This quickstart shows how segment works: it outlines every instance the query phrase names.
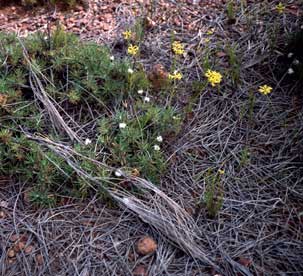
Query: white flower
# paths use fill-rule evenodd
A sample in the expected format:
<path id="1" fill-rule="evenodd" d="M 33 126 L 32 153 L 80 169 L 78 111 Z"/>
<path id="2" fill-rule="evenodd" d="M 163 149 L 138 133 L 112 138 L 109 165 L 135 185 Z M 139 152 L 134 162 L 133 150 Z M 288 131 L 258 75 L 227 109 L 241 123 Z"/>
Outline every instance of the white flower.
<path id="1" fill-rule="evenodd" d="M 119 128 L 122 129 L 126 128 L 126 123 L 119 123 Z"/>
<path id="2" fill-rule="evenodd" d="M 136 92 L 141 95 L 141 93 L 142 95 L 144 91 L 141 89 Z"/>
<path id="3" fill-rule="evenodd" d="M 159 151 L 160 149 L 160 147 L 158 145 L 154 145 L 153 147 L 155 151 Z"/>
<path id="4" fill-rule="evenodd" d="M 294 65 L 298 65 L 300 63 L 298 59 L 294 59 L 293 62 Z"/>
<path id="5" fill-rule="evenodd" d="M 294 72 L 295 71 L 291 68 L 289 68 L 287 72 L 289 74 L 293 74 Z"/>
<path id="6" fill-rule="evenodd" d="M 86 138 L 84 143 L 86 144 L 84 145 L 88 145 L 92 143 L 92 141 L 88 138 Z"/>
<path id="7" fill-rule="evenodd" d="M 129 74 L 133 74 L 134 70 L 133 72 L 133 69 L 129 68 L 128 71 Z"/>
<path id="8" fill-rule="evenodd" d="M 288 53 L 287 57 L 289 58 L 293 57 L 293 53 L 291 52 L 289 53 Z"/>
<path id="9" fill-rule="evenodd" d="M 179 118 L 176 116 L 171 117 L 174 119 L 172 120 L 177 120 Z"/>
<path id="10" fill-rule="evenodd" d="M 144 96 L 144 102 L 150 102 L 150 98 L 146 96 L 145 98 Z"/>
<path id="11" fill-rule="evenodd" d="M 114 61 L 115 57 L 112 55 L 111 57 L 110 55 L 110 60 L 113 61 Z"/>
<path id="12" fill-rule="evenodd" d="M 156 139 L 158 142 L 163 142 L 163 140 L 162 136 L 157 136 Z"/>
<path id="13" fill-rule="evenodd" d="M 122 176 L 122 171 L 118 169 L 118 170 L 115 171 L 115 176 L 120 177 Z"/>

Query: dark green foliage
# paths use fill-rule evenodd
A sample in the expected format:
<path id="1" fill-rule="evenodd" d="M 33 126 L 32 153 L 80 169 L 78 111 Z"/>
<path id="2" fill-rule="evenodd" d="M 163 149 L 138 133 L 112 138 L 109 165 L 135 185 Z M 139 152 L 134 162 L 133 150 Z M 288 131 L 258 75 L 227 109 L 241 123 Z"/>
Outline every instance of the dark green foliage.
<path id="1" fill-rule="evenodd" d="M 233 0 L 231 0 L 227 3 L 226 7 L 227 19 L 228 17 L 227 23 L 230 24 L 234 24 L 236 22 L 235 13 L 235 4 Z"/>

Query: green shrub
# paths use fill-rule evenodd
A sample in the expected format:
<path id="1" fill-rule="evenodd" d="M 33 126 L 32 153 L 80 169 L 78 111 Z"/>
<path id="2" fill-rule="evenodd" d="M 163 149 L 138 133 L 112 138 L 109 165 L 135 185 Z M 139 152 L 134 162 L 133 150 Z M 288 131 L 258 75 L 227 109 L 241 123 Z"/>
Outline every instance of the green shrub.
<path id="1" fill-rule="evenodd" d="M 112 60 L 109 49 L 94 43 L 85 43 L 78 40 L 74 35 L 66 33 L 60 27 L 49 37 L 44 37 L 41 33 L 23 40 L 26 52 L 31 61 L 31 67 L 24 57 L 22 45 L 14 35 L 0 34 L 0 98 L 5 99 L 5 104 L 0 105 L 0 115 L 2 119 L 0 123 L 0 175 L 9 175 L 17 180 L 33 184 L 31 200 L 44 206 L 55 203 L 54 193 L 85 197 L 92 191 L 91 184 L 75 173 L 64 160 L 35 142 L 26 138 L 24 132 L 41 135 L 57 141 L 67 141 L 63 134 L 58 134 L 43 107 L 35 96 L 30 81 L 31 71 L 35 71 L 50 98 L 60 105 L 67 115 L 61 114 L 68 121 L 71 116 L 78 125 L 89 126 L 89 136 L 84 129 L 81 135 L 82 140 L 90 139 L 92 143 L 72 145 L 78 153 L 116 168 L 122 168 L 125 172 L 138 174 L 156 183 L 166 167 L 164 155 L 159 137 L 171 136 L 179 131 L 181 118 L 172 107 L 162 105 L 167 95 L 163 94 L 151 95 L 150 84 L 142 66 L 136 66 L 128 58 Z M 111 170 L 100 167 L 84 158 L 79 158 L 77 161 L 86 173 L 116 182 L 121 180 Z M 102 187 L 94 187 L 94 191 L 99 189 L 104 194 Z M 152 101 L 143 100 L 148 96 Z M 109 185 L 107 180 L 101 185 Z M 144 89 L 143 95 L 137 92 Z M 130 74 L 129 67 L 135 72 Z"/>
<path id="2" fill-rule="evenodd" d="M 223 187 L 221 181 L 222 183 L 222 176 L 225 172 L 222 170 L 217 171 L 219 172 L 215 172 L 211 169 L 208 169 L 205 175 L 206 188 L 204 196 L 204 199 L 208 213 L 210 217 L 215 217 L 218 213 L 222 207 L 223 203 Z"/>

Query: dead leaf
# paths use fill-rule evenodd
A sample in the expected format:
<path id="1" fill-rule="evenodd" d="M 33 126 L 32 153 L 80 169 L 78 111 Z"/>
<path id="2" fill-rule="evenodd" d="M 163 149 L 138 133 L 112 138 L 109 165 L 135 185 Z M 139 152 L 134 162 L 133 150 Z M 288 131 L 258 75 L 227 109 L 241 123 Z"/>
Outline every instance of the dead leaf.
<path id="1" fill-rule="evenodd" d="M 168 73 L 165 69 L 163 65 L 159 64 L 157 64 L 153 66 L 152 70 L 148 73 L 148 77 L 152 84 L 154 88 L 158 89 L 159 88 L 163 87 L 167 82 L 168 77 Z"/>
<path id="2" fill-rule="evenodd" d="M 88 221 L 83 221 L 81 224 L 85 226 L 90 227 L 95 223 L 92 221 L 86 220 Z"/>
<path id="3" fill-rule="evenodd" d="M 38 254 L 35 258 L 36 261 L 39 266 L 42 266 L 44 262 L 43 256 L 40 254 Z"/>
<path id="4" fill-rule="evenodd" d="M 226 52 L 220 51 L 216 53 L 216 56 L 220 58 L 223 57 L 224 57 L 228 54 L 224 53 Z"/>
<path id="5" fill-rule="evenodd" d="M 30 245 L 28 246 L 24 249 L 24 251 L 26 254 L 30 254 L 34 249 L 34 246 Z"/>
<path id="6" fill-rule="evenodd" d="M 147 268 L 143 265 L 139 265 L 134 269 L 133 274 L 135 276 L 145 276 L 149 275 L 147 273 Z"/>
<path id="7" fill-rule="evenodd" d="M 128 254 L 128 260 L 131 262 L 135 261 L 135 254 L 131 252 Z"/>
<path id="8" fill-rule="evenodd" d="M 132 169 L 131 175 L 136 177 L 140 175 L 140 173 L 138 169 L 137 168 L 133 168 L 135 169 Z"/>
<path id="9" fill-rule="evenodd" d="M 0 107 L 4 107 L 2 106 L 6 105 L 8 97 L 6 97 L 8 96 L 0 93 Z"/>
<path id="10" fill-rule="evenodd" d="M 25 203 L 29 204 L 30 202 L 30 190 L 26 190 L 23 194 L 23 198 Z"/>
<path id="11" fill-rule="evenodd" d="M 252 260 L 248 258 L 240 257 L 239 256 L 238 262 L 242 265 L 246 267 L 248 267 L 252 264 Z"/>
<path id="12" fill-rule="evenodd" d="M 9 258 L 11 258 L 15 257 L 16 254 L 14 250 L 13 249 L 9 249 L 7 254 Z"/>
<path id="13" fill-rule="evenodd" d="M 151 19 L 150 17 L 146 17 L 146 24 L 147 28 L 151 29 L 155 27 L 156 26 L 156 22 Z"/>
<path id="14" fill-rule="evenodd" d="M 17 241 L 14 246 L 14 250 L 17 252 L 19 252 L 25 248 L 26 244 L 25 243 L 21 241 Z"/>
<path id="15" fill-rule="evenodd" d="M 9 264 L 11 264 L 15 263 L 16 259 L 17 258 L 9 258 L 8 261 Z"/>
<path id="16" fill-rule="evenodd" d="M 4 211 L 0 211 L 0 219 L 4 219 L 6 216 L 5 212 Z"/>
<path id="17" fill-rule="evenodd" d="M 14 234 L 10 237 L 10 241 L 13 242 L 17 241 L 19 239 L 19 235 L 15 234 Z"/>

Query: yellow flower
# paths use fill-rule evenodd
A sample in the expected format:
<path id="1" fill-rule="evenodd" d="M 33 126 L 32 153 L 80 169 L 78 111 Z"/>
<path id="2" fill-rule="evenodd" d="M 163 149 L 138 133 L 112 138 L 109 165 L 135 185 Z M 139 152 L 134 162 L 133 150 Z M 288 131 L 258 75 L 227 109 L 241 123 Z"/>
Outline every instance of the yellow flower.
<path id="1" fill-rule="evenodd" d="M 205 38 L 204 41 L 205 43 L 209 43 L 210 41 L 210 39 L 209 38 Z"/>
<path id="2" fill-rule="evenodd" d="M 220 169 L 219 168 L 218 172 L 221 176 L 222 175 L 226 172 L 224 170 Z"/>
<path id="3" fill-rule="evenodd" d="M 125 31 L 124 30 L 123 35 L 125 40 L 129 40 L 131 38 L 132 34 L 133 33 L 129 30 Z"/>
<path id="4" fill-rule="evenodd" d="M 267 94 L 271 93 L 272 89 L 273 88 L 267 85 L 262 85 L 264 86 L 260 86 L 258 90 L 261 94 L 267 95 Z"/>
<path id="5" fill-rule="evenodd" d="M 129 52 L 127 53 L 134 56 L 137 55 L 138 51 L 139 51 L 139 47 L 135 45 L 130 44 L 127 51 Z"/>
<path id="6" fill-rule="evenodd" d="M 208 79 L 208 81 L 214 88 L 218 83 L 219 85 L 222 79 L 222 75 L 219 72 L 213 71 L 208 69 L 206 73 L 205 72 L 205 77 L 209 78 Z"/>
<path id="7" fill-rule="evenodd" d="M 209 29 L 206 33 L 207 35 L 211 35 L 214 34 L 215 30 L 216 29 L 213 28 Z"/>
<path id="8" fill-rule="evenodd" d="M 168 74 L 168 78 L 171 80 L 181 80 L 182 78 L 182 74 L 180 72 L 174 71 L 174 73 L 172 74 Z"/>
<path id="9" fill-rule="evenodd" d="M 285 7 L 280 1 L 278 5 L 276 5 L 276 9 L 278 13 L 282 14 L 284 12 L 285 8 Z"/>
<path id="10" fill-rule="evenodd" d="M 172 48 L 173 52 L 177 55 L 182 55 L 184 52 L 184 47 L 180 42 L 176 41 L 174 43 L 173 41 Z"/>

